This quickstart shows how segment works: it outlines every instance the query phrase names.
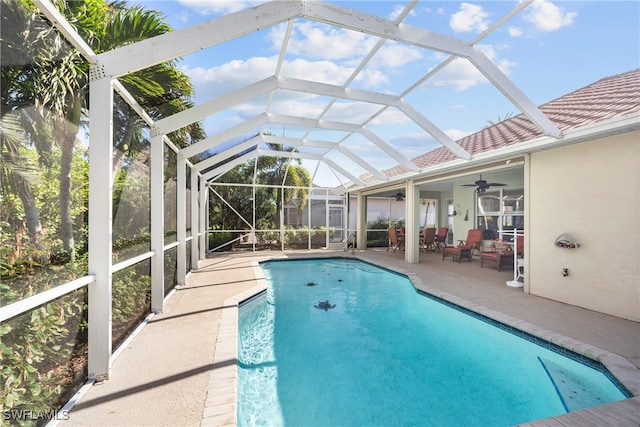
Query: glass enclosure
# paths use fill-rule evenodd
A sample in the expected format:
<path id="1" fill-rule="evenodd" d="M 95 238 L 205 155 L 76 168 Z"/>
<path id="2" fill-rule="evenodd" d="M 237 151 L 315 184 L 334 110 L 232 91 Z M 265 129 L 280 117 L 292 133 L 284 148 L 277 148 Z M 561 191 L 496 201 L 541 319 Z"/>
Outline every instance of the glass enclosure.
<path id="1" fill-rule="evenodd" d="M 328 247 L 332 244 L 340 244 L 346 237 L 346 210 L 343 197 L 331 195 L 328 189 L 311 189 L 304 187 L 291 187 L 287 188 L 293 195 L 284 200 L 287 192 L 273 187 L 261 185 L 246 185 L 240 187 L 211 183 L 209 195 L 209 207 L 208 250 L 212 251 L 274 249 L 315 249 Z"/>
<path id="2" fill-rule="evenodd" d="M 214 143 L 196 154 L 183 155 L 181 150 L 209 139 L 199 121 L 161 132 L 157 123 L 193 107 L 193 86 L 172 60 L 114 78 L 102 76 L 92 63 L 99 54 L 131 42 L 93 31 L 127 15 L 119 3 L 88 16 L 82 2 L 55 2 L 68 9 L 59 11 L 77 26 L 78 35 L 95 50 L 89 56 L 80 42 L 72 43 L 59 33 L 30 2 L 1 0 L 2 26 L 2 116 L 0 186 L 0 308 L 21 307 L 0 321 L 1 382 L 0 409 L 56 409 L 88 377 L 88 349 L 93 339 L 103 339 L 100 347 L 116 349 L 151 311 L 162 310 L 162 300 L 184 279 L 192 264 L 207 251 L 341 248 L 348 237 L 356 232 L 356 199 L 344 194 L 346 187 L 327 188 L 314 186 L 311 172 L 292 156 L 295 147 L 263 142 L 252 146 L 243 141 L 235 146 L 234 156 L 222 158 Z M 506 188 L 478 198 L 478 227 L 497 232 L 524 225 L 523 189 Z M 366 197 L 366 246 L 387 247 L 387 227 L 405 227 L 406 203 L 393 197 Z M 420 199 L 420 227 L 438 226 L 439 199 Z M 109 337 L 92 338 L 91 315 L 104 312 L 103 324 L 112 326 Z M 103 245 L 98 269 L 92 267 L 88 248 L 97 242 Z M 89 303 L 97 289 L 105 291 L 99 304 L 109 304 L 110 310 L 93 310 Z M 104 98 L 105 110 L 98 114 L 89 101 Z M 241 160 L 252 151 L 280 153 Z M 105 206 L 89 218 L 89 206 Z M 100 232 L 89 240 L 89 227 Z M 107 218 L 96 226 L 95 216 Z"/>
<path id="3" fill-rule="evenodd" d="M 89 275 L 89 179 L 92 162 L 111 165 L 110 178 L 102 179 L 113 193 L 105 191 L 98 196 L 111 201 L 110 257 L 112 276 L 112 348 L 116 348 L 150 312 L 152 251 L 151 246 L 151 116 L 156 120 L 175 109 L 175 99 L 154 96 L 153 90 L 163 89 L 165 68 L 157 67 L 128 75 L 116 84 L 113 92 L 111 157 L 92 159 L 90 127 L 90 62 L 29 2 L 1 0 L 1 73 L 2 88 L 0 148 L 0 308 L 4 309 L 0 329 L 0 410 L 27 410 L 38 413 L 59 409 L 87 379 L 90 312 L 87 285 L 95 281 L 95 275 Z M 164 161 L 163 210 L 166 248 L 156 256 L 164 260 L 164 289 L 166 294 L 177 285 L 178 248 L 185 250 L 184 267 L 190 270 L 190 245 L 178 242 L 177 206 L 180 189 L 177 182 L 178 161 L 175 147 L 166 139 L 163 145 Z M 67 8 L 61 12 L 77 25 L 80 36 L 89 36 L 96 49 L 112 49 L 113 40 L 98 40 L 106 35 L 90 33 L 88 18 L 82 2 L 57 2 Z M 182 146 L 200 136 L 192 131 L 172 134 L 176 145 Z M 100 19 L 111 20 L 113 10 L 104 8 L 105 17 L 94 13 L 90 17 L 99 28 L 105 27 Z M 186 234 L 191 230 L 190 192 L 186 189 Z M 190 178 L 191 168 L 186 163 L 186 176 Z M 108 224 L 100 224 L 104 230 L 109 230 Z"/>

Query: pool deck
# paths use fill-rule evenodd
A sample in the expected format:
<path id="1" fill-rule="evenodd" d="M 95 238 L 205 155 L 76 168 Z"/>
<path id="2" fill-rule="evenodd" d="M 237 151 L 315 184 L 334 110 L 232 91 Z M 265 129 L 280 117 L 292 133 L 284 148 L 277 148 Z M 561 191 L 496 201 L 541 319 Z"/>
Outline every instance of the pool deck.
<path id="1" fill-rule="evenodd" d="M 552 342 L 601 360 L 635 396 L 630 399 L 525 424 L 530 427 L 615 426 L 640 426 L 640 324 L 524 293 L 521 288 L 510 288 L 504 283 L 512 278 L 512 272 L 480 267 L 479 261 L 456 263 L 442 260 L 439 254 L 420 254 L 420 264 L 405 264 L 404 253 L 370 249 L 354 253 L 338 251 L 240 252 L 215 255 L 201 262 L 199 269 L 188 276 L 186 285 L 176 291 L 166 302 L 165 312 L 154 316 L 134 338 L 126 344 L 113 364 L 113 374 L 110 380 L 88 387 L 62 426 L 212 426 L 235 425 L 237 303 L 266 285 L 255 263 L 266 259 L 337 256 L 356 258 L 408 274 L 418 288 L 494 319 Z"/>

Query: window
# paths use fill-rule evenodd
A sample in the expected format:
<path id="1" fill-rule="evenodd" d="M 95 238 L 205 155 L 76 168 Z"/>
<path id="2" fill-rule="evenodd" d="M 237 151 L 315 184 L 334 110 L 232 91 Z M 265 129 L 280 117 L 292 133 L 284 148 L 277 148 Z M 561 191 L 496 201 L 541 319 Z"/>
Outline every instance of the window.
<path id="1" fill-rule="evenodd" d="M 524 230 L 524 192 L 523 188 L 506 188 L 502 189 L 486 191 L 477 197 L 477 228 L 485 230 L 484 237 L 486 239 L 503 238 L 503 231 L 510 231 L 514 229 Z"/>

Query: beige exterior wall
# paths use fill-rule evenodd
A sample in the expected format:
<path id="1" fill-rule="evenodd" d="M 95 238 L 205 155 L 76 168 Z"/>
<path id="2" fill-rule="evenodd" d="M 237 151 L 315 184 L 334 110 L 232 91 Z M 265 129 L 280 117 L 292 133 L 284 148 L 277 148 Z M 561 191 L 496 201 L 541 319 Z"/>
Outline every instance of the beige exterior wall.
<path id="1" fill-rule="evenodd" d="M 640 131 L 621 135 L 532 154 L 529 162 L 528 223 L 528 256 L 527 289 L 532 294 L 640 322 L 640 174 Z M 564 233 L 571 233 L 581 245 L 577 250 L 554 247 L 555 238 Z M 563 277 L 562 268 L 567 268 L 570 275 Z"/>

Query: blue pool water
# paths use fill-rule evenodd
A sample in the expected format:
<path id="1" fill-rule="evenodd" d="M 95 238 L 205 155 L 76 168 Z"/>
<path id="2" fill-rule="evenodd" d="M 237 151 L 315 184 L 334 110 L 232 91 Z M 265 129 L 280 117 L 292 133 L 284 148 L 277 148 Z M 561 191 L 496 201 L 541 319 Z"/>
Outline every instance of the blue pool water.
<path id="1" fill-rule="evenodd" d="M 239 378 L 238 425 L 337 426 L 412 425 L 429 426 L 508 426 L 622 399 L 626 397 L 602 372 L 521 338 L 416 292 L 408 278 L 364 262 L 340 258 L 267 262 L 262 267 L 269 285 L 266 293 L 241 306 L 239 324 Z"/>

